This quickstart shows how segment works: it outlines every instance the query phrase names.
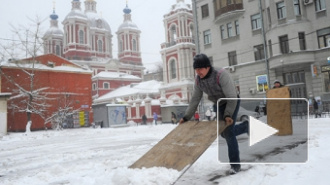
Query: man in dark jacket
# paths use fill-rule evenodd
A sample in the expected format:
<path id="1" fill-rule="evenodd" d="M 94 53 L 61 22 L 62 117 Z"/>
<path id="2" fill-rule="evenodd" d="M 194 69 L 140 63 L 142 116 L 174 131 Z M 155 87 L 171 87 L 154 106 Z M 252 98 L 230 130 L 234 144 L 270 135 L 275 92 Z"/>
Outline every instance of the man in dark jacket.
<path id="1" fill-rule="evenodd" d="M 204 54 L 199 54 L 194 57 L 194 61 L 193 65 L 195 72 L 197 75 L 195 81 L 194 89 L 191 101 L 183 117 L 179 123 L 181 124 L 188 120 L 193 116 L 204 93 L 208 94 L 208 99 L 216 105 L 219 98 L 237 98 L 236 88 L 232 79 L 227 71 L 223 69 L 217 69 L 213 68 L 208 57 Z M 235 125 L 237 115 L 239 108 L 240 100 L 224 100 L 220 101 L 218 106 L 214 106 L 217 110 L 219 115 L 218 119 L 224 120 L 229 125 L 220 135 L 225 138 L 227 143 L 229 160 L 231 164 L 231 168 L 230 173 L 234 174 L 240 171 L 241 166 L 240 165 L 239 149 L 237 140 L 235 136 L 248 132 L 248 121 L 245 122 L 236 126 Z"/>

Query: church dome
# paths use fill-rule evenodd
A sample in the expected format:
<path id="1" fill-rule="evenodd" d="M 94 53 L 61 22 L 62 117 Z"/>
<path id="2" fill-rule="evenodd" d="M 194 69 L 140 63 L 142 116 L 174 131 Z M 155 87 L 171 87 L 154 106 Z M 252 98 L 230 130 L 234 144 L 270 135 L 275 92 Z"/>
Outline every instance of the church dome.
<path id="1" fill-rule="evenodd" d="M 120 25 L 118 30 L 127 29 L 134 29 L 139 30 L 139 29 L 136 24 L 131 21 L 126 21 Z"/>
<path id="2" fill-rule="evenodd" d="M 55 10 L 52 11 L 54 12 L 50 15 L 51 21 L 51 25 L 49 29 L 48 29 L 44 35 L 44 37 L 51 36 L 58 36 L 62 37 L 64 35 L 62 30 L 58 28 L 58 26 L 57 22 L 58 16 L 55 12 Z"/>
<path id="3" fill-rule="evenodd" d="M 51 35 L 54 36 L 62 36 L 64 35 L 62 30 L 57 27 L 50 27 L 46 32 L 44 35 L 44 37 L 51 36 Z"/>
<path id="4" fill-rule="evenodd" d="M 73 9 L 73 10 L 70 11 L 72 12 L 68 12 L 70 13 L 66 16 L 64 20 L 76 18 L 78 19 L 87 20 L 87 16 L 85 15 L 83 11 L 77 9 Z"/>
<path id="5" fill-rule="evenodd" d="M 98 15 L 97 14 L 97 13 L 92 12 L 88 12 L 86 13 L 87 17 L 87 18 L 89 22 L 90 27 L 92 28 L 105 29 L 110 32 L 111 32 L 111 29 L 109 25 L 106 20 L 102 18 Z"/>
<path id="6" fill-rule="evenodd" d="M 129 6 L 127 4 L 126 6 L 123 10 L 124 14 L 125 19 L 124 17 L 124 22 L 119 26 L 118 31 L 125 29 L 134 29 L 139 30 L 139 29 L 135 23 L 131 21 L 131 9 L 127 7 Z"/>

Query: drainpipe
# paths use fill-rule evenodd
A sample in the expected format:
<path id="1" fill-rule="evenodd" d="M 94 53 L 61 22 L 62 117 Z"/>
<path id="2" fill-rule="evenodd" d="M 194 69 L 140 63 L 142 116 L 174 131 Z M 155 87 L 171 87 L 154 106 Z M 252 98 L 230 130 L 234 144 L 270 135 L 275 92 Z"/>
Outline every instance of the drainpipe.
<path id="1" fill-rule="evenodd" d="M 197 15 L 197 9 L 196 0 L 192 0 L 193 11 L 193 15 L 195 28 L 195 38 L 196 52 L 199 53 L 200 53 L 199 35 L 199 29 Z"/>
<path id="2" fill-rule="evenodd" d="M 202 51 L 200 50 L 199 37 L 199 29 L 197 13 L 197 0 L 192 0 L 193 11 L 193 15 L 195 28 L 195 35 L 196 39 L 195 37 L 196 53 L 198 54 Z M 203 115 L 204 120 L 205 118 L 204 101 L 204 95 L 201 99 L 199 107 L 199 112 L 201 119 Z"/>

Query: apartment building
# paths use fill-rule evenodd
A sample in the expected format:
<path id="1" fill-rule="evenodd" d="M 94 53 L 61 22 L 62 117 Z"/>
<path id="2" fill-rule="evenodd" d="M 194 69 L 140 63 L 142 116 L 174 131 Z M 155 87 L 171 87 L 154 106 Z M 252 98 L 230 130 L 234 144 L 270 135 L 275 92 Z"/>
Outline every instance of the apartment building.
<path id="1" fill-rule="evenodd" d="M 275 79 L 279 80 L 284 84 L 290 87 L 292 97 L 306 98 L 311 99 L 315 97 L 321 98 L 322 102 L 326 103 L 330 101 L 330 84 L 329 84 L 330 72 L 330 1 L 326 0 L 290 0 L 286 1 L 282 0 L 192 0 L 195 17 L 198 43 L 196 43 L 198 52 L 207 54 L 210 58 L 214 66 L 227 68 L 231 73 L 241 97 L 248 98 L 262 98 L 266 97 L 266 90 L 272 87 Z"/>

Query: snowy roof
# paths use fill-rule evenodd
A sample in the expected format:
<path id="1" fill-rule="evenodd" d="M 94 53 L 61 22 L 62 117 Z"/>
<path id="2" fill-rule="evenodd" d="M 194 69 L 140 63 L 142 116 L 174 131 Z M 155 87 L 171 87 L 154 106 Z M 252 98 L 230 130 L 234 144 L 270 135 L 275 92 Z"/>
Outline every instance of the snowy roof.
<path id="1" fill-rule="evenodd" d="M 187 4 L 183 1 L 185 0 L 177 0 L 177 3 L 174 5 L 172 5 L 171 10 L 170 12 L 179 10 L 184 9 L 190 11 L 192 10 L 190 4 Z"/>
<path id="2" fill-rule="evenodd" d="M 92 73 L 92 71 L 76 67 L 68 66 L 58 66 L 50 67 L 46 65 L 42 64 L 35 63 L 33 68 L 33 64 L 29 63 L 21 64 L 12 63 L 4 62 L 6 63 L 1 63 L 1 66 L 3 66 L 17 68 L 27 68 L 32 69 L 32 68 L 41 70 L 58 71 L 76 72 L 91 73 Z"/>
<path id="3" fill-rule="evenodd" d="M 126 29 L 130 29 L 139 30 L 139 29 L 136 24 L 131 21 L 127 21 L 123 22 L 119 27 L 118 30 Z"/>
<path id="4" fill-rule="evenodd" d="M 109 100 L 114 98 L 121 97 L 125 97 L 132 96 L 138 94 L 154 94 L 159 93 L 159 89 L 161 85 L 161 82 L 155 80 L 151 80 L 151 81 L 142 82 L 134 86 L 130 85 L 124 86 L 119 88 L 100 97 L 93 101 L 96 102 L 101 102 Z"/>
<path id="5" fill-rule="evenodd" d="M 62 30 L 57 27 L 53 26 L 49 28 L 44 35 L 44 37 L 48 36 L 49 35 L 63 36 L 64 34 Z"/>
<path id="6" fill-rule="evenodd" d="M 162 61 L 157 62 L 144 64 L 145 69 L 144 70 L 145 75 L 147 73 L 153 73 L 160 72 L 158 71 L 162 68 L 163 64 Z"/>
<path id="7" fill-rule="evenodd" d="M 177 82 L 170 82 L 172 83 L 162 85 L 162 87 L 160 88 L 165 89 L 175 87 L 186 85 L 194 85 L 194 81 L 192 78 L 191 80 L 187 79 L 185 80 L 184 80 Z"/>
<path id="8" fill-rule="evenodd" d="M 64 21 L 68 19 L 75 18 L 79 18 L 84 20 L 88 20 L 87 16 L 85 15 L 83 11 L 77 9 L 73 9 L 73 11 L 72 9 L 70 13 L 69 11 L 69 14 L 65 17 Z"/>
<path id="9" fill-rule="evenodd" d="M 111 72 L 103 71 L 95 75 L 92 79 L 99 78 L 117 79 L 129 79 L 140 80 L 142 79 L 136 76 L 125 73 L 119 72 Z"/>

